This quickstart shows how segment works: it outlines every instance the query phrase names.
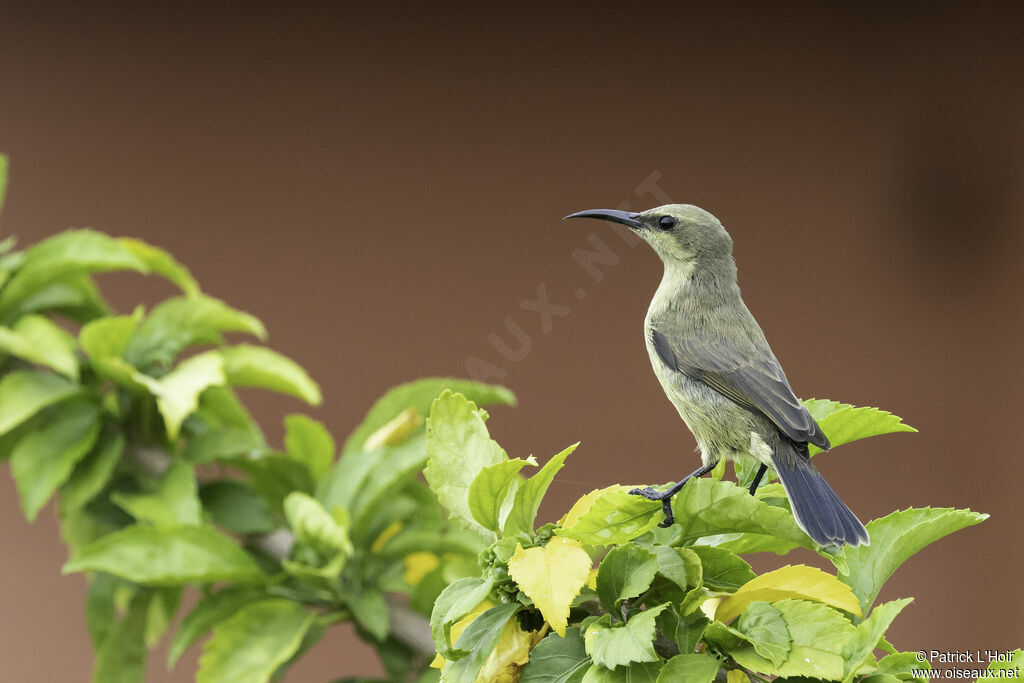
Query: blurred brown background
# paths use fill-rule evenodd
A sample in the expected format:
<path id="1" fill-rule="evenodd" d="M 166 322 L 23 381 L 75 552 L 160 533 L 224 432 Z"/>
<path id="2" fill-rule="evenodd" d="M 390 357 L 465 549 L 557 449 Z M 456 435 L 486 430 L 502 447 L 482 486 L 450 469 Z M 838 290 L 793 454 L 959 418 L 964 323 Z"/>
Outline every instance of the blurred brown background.
<path id="1" fill-rule="evenodd" d="M 4 10 L 0 22 L 0 148 L 12 157 L 12 179 L 2 225 L 25 245 L 69 226 L 87 226 L 163 245 L 190 266 L 205 290 L 261 317 L 270 329 L 272 346 L 301 361 L 322 384 L 326 403 L 317 413 L 340 438 L 388 386 L 426 374 L 465 374 L 469 356 L 496 366 L 522 405 L 492 411 L 491 430 L 512 455 L 547 457 L 576 439 L 584 442 L 552 489 L 542 515 L 553 520 L 587 489 L 619 482 L 662 482 L 695 467 L 694 441 L 661 393 L 642 346 L 641 324 L 661 266 L 647 248 L 631 248 L 601 224 L 559 222 L 571 210 L 660 205 L 663 196 L 711 209 L 734 235 L 742 289 L 799 394 L 888 408 L 921 430 L 850 445 L 823 457 L 819 467 L 865 521 L 905 506 L 958 506 L 991 513 L 991 520 L 939 542 L 904 565 L 880 597 L 916 596 L 889 636 L 900 649 L 1004 649 L 1022 645 L 1021 388 L 1024 117 L 1022 4 L 891 10 L 838 7 L 603 9 L 588 4 L 495 11 L 337 4 L 299 8 L 151 8 L 141 3 L 99 10 L 74 5 Z M 13 681 L 87 680 L 91 657 L 83 616 L 83 579 L 58 573 L 65 556 L 51 511 L 30 527 L 21 516 L 10 477 L 4 473 L 0 505 L 4 557 L 0 599 L 1 679 Z M 339 627 L 288 678 L 306 682 L 380 670 L 370 650 Z M 120 276 L 102 282 L 122 310 L 171 293 L 159 281 Z M 596 282 L 572 257 L 597 235 L 619 259 Z M 272 437 L 279 438 L 280 416 L 302 405 L 250 394 Z M 196 657 L 165 674 L 162 650 L 150 666 L 153 681 L 190 681 Z M 546 332 L 531 305 L 541 287 L 561 311 Z"/>

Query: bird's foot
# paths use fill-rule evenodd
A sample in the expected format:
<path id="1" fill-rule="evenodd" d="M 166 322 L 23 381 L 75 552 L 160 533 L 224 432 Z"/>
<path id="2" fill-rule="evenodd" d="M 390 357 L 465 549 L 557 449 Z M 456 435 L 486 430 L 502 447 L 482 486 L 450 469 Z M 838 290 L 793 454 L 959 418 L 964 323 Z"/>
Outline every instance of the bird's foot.
<path id="1" fill-rule="evenodd" d="M 635 488 L 629 491 L 630 494 L 641 496 L 649 500 L 661 502 L 665 519 L 658 525 L 664 529 L 670 526 L 674 523 L 674 515 L 671 506 L 671 499 L 679 489 L 675 487 L 667 491 L 660 491 L 651 486 L 643 488 Z"/>

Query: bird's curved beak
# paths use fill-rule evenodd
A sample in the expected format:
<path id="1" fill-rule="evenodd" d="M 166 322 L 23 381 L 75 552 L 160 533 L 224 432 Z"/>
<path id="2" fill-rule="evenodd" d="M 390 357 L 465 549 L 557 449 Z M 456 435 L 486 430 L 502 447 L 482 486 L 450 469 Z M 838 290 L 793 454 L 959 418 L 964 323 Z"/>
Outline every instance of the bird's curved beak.
<path id="1" fill-rule="evenodd" d="M 563 220 L 573 218 L 593 218 L 617 223 L 628 227 L 635 230 L 639 230 L 644 229 L 644 225 L 640 219 L 640 214 L 636 213 L 618 210 L 614 210 L 597 209 L 577 212 L 564 217 Z"/>

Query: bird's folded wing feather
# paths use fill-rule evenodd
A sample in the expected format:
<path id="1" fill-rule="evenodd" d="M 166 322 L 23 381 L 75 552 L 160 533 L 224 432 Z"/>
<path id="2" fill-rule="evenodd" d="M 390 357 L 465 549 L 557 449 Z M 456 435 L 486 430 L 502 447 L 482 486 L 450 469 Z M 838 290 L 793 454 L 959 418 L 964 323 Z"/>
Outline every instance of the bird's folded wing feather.
<path id="1" fill-rule="evenodd" d="M 747 409 L 761 413 L 773 421 L 786 436 L 797 442 L 809 442 L 825 450 L 831 447 L 828 440 L 814 419 L 795 396 L 778 361 L 769 350 L 767 355 L 745 354 L 720 340 L 707 338 L 671 339 L 656 329 L 651 331 L 653 344 L 658 355 L 668 367 L 705 384 Z"/>

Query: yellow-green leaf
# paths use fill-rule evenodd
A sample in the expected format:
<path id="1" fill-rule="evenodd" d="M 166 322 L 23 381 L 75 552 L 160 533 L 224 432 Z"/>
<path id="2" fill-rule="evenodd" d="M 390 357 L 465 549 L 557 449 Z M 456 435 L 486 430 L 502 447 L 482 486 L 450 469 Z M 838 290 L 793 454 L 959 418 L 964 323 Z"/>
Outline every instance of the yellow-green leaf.
<path id="1" fill-rule="evenodd" d="M 788 565 L 781 568 L 761 575 L 743 585 L 731 596 L 722 601 L 716 612 L 715 617 L 717 621 L 727 622 L 739 615 L 748 604 L 757 601 L 765 601 L 769 602 L 786 599 L 804 599 L 817 601 L 849 612 L 859 617 L 861 613 L 859 602 L 849 587 L 834 576 L 816 568 L 805 565 Z"/>
<path id="2" fill-rule="evenodd" d="M 546 546 L 524 549 L 519 544 L 508 564 L 509 574 L 541 612 L 545 619 L 560 636 L 564 637 L 571 603 L 587 581 L 591 570 L 592 560 L 579 542 L 569 538 L 553 537 Z"/>

